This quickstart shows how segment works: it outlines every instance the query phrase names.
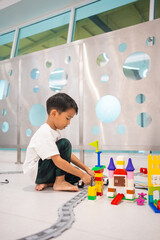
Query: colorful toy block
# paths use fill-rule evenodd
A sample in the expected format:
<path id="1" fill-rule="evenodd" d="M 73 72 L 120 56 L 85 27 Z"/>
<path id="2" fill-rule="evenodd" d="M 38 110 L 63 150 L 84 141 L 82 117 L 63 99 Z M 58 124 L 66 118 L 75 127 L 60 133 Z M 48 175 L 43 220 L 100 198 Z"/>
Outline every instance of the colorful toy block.
<path id="1" fill-rule="evenodd" d="M 95 196 L 95 192 L 96 190 L 96 196 L 102 196 L 103 194 L 104 185 L 103 182 L 103 174 L 105 167 L 105 166 L 100 164 L 100 154 L 103 152 L 99 151 L 98 143 L 98 139 L 97 141 L 90 143 L 91 146 L 96 147 L 96 151 L 98 160 L 98 164 L 94 167 L 92 169 L 95 173 L 95 190 L 91 190 L 93 188 L 91 185 L 88 189 L 88 199 L 93 200 L 93 196 L 91 195 L 94 195 L 94 200 L 95 198 L 96 200 Z M 94 191 L 94 194 L 93 193 Z"/>
<path id="2" fill-rule="evenodd" d="M 154 199 L 153 195 L 154 193 L 154 191 L 158 191 L 160 197 L 160 154 L 159 157 L 154 155 L 152 158 L 152 155 L 148 155 L 148 202 L 150 207 L 152 208 L 155 213 L 160 213 L 159 203 L 160 199 Z"/>
<path id="3" fill-rule="evenodd" d="M 122 194 L 118 193 L 114 199 L 112 200 L 111 204 L 114 205 L 118 205 L 120 203 L 124 196 L 124 194 Z"/>
<path id="4" fill-rule="evenodd" d="M 91 200 L 95 200 L 97 195 L 97 193 L 96 186 L 89 186 L 88 189 L 88 199 Z"/>
<path id="5" fill-rule="evenodd" d="M 135 198 L 134 178 L 134 169 L 131 158 L 129 158 L 128 163 L 126 169 L 125 168 L 125 162 L 122 157 L 121 157 L 117 159 L 117 168 L 116 168 L 112 157 L 110 160 L 110 162 L 108 166 L 109 176 L 109 183 L 107 196 L 110 198 L 112 198 L 116 195 L 119 197 L 115 198 L 117 199 L 121 198 L 117 194 L 117 189 L 118 187 L 122 187 L 126 189 L 126 192 L 125 199 L 132 200 L 132 202 Z M 122 200 L 124 197 L 123 195 Z"/>

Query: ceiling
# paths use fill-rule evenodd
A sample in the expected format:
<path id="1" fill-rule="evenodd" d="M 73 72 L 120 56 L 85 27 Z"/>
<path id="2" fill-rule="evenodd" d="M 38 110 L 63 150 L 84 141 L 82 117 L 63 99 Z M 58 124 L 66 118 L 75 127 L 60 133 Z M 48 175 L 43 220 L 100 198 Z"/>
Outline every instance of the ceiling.
<path id="1" fill-rule="evenodd" d="M 20 0 L 0 0 L 0 10 L 1 10 L 10 6 L 16 3 L 22 1 Z"/>

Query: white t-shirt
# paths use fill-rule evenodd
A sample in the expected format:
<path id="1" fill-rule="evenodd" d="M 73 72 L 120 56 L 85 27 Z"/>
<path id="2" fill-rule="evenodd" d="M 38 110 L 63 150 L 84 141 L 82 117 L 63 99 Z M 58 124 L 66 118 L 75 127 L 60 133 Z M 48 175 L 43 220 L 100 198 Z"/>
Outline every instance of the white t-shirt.
<path id="1" fill-rule="evenodd" d="M 35 181 L 36 179 L 38 168 L 38 163 L 39 159 L 43 159 L 41 160 L 47 159 L 51 159 L 51 155 L 52 156 L 59 154 L 59 151 L 57 147 L 56 142 L 57 141 L 60 139 L 61 139 L 61 135 L 59 131 L 58 130 L 54 130 L 46 123 L 45 123 L 38 129 L 31 139 L 29 144 L 27 148 L 25 161 L 23 165 L 23 169 L 24 173 L 28 175 Z"/>

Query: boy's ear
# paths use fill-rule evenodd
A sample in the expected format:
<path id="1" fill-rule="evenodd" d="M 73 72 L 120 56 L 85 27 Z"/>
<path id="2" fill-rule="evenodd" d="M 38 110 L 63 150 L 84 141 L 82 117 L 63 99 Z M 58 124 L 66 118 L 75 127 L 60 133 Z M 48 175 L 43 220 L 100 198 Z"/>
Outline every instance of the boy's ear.
<path id="1" fill-rule="evenodd" d="M 50 115 L 53 117 L 55 117 L 57 113 L 58 113 L 56 109 L 52 109 L 50 112 Z"/>

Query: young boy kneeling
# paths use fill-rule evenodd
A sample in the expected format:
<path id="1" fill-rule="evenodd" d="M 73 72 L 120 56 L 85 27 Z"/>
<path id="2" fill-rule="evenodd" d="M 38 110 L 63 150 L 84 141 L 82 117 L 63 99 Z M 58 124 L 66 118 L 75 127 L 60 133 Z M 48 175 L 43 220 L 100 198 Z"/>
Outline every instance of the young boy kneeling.
<path id="1" fill-rule="evenodd" d="M 78 182 L 81 178 L 85 185 L 89 185 L 92 177 L 94 177 L 94 172 L 91 170 L 76 157 L 72 152 L 72 147 L 70 142 L 66 139 L 61 137 L 60 131 L 69 125 L 71 120 L 78 111 L 78 107 L 75 101 L 71 97 L 64 93 L 59 93 L 54 95 L 48 99 L 46 105 L 47 109 L 48 117 L 47 121 L 38 129 L 31 139 L 27 149 L 25 162 L 23 167 L 24 173 L 30 175 L 34 180 L 36 184 L 35 189 L 39 191 L 47 187 L 52 186 L 54 190 L 61 191 L 78 191 L 78 187 L 73 184 Z M 79 169 L 70 164 L 70 162 L 82 169 L 82 170 Z M 85 172 L 81 171 L 84 170 Z"/>

